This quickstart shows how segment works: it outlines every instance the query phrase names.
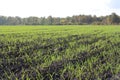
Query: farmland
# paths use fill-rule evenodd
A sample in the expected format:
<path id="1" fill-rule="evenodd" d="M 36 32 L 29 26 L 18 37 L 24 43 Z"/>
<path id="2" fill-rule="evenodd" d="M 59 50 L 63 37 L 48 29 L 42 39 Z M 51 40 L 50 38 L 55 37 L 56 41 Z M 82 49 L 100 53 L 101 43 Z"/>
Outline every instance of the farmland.
<path id="1" fill-rule="evenodd" d="M 111 79 L 119 79 L 120 77 L 120 26 L 97 26 L 99 25 L 94 26 L 90 25 L 79 26 L 75 26 L 73 25 L 69 26 L 65 25 L 67 26 L 0 26 L 0 79 L 7 80 L 60 80 L 90 80 L 98 79 L 102 80 Z"/>

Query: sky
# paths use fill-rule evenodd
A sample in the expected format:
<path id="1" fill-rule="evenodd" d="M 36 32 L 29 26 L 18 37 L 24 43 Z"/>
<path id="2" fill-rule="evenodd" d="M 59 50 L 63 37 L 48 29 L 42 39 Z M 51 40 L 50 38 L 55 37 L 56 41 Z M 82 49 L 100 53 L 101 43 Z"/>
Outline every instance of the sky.
<path id="1" fill-rule="evenodd" d="M 51 16 L 56 17 L 65 17 L 70 16 L 83 14 L 88 15 L 92 15 L 103 16 L 108 15 L 114 12 L 118 14 L 119 16 L 120 14 L 120 0 L 0 0 L 0 15 L 5 16 L 11 16 L 28 17 L 30 16 L 43 17 Z"/>

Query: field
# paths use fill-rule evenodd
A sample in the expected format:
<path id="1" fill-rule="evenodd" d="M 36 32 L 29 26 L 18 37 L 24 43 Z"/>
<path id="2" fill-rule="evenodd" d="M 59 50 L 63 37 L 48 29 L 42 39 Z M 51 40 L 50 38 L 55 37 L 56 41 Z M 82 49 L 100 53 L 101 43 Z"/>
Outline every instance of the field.
<path id="1" fill-rule="evenodd" d="M 106 79 L 110 80 L 119 79 L 120 77 L 120 26 L 91 26 L 87 25 L 81 26 L 76 26 L 72 25 L 70 26 L 0 26 L 0 80 L 106 80 Z"/>

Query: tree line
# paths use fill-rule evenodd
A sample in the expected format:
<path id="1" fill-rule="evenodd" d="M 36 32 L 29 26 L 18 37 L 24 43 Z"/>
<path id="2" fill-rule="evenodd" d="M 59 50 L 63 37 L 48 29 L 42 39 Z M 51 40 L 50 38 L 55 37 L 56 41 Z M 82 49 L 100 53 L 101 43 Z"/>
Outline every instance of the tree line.
<path id="1" fill-rule="evenodd" d="M 71 17 L 68 17 L 70 16 L 64 18 L 56 17 L 48 16 L 47 18 L 43 17 L 29 17 L 25 18 L 17 17 L 12 17 L 0 16 L 0 25 L 86 25 L 90 24 L 101 25 L 109 25 L 116 24 L 120 24 L 120 16 L 119 16 L 115 13 L 113 13 L 110 15 L 97 17 L 95 14 L 94 16 L 88 15 L 75 15 Z"/>

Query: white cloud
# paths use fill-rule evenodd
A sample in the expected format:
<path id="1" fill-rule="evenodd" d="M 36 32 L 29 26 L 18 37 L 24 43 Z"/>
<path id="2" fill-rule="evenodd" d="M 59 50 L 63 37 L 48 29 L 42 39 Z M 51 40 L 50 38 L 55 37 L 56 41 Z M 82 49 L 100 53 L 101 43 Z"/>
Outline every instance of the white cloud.
<path id="1" fill-rule="evenodd" d="M 118 12 L 117 8 L 116 10 L 114 10 L 110 9 L 108 5 L 111 1 L 112 0 L 1 0 L 0 3 L 0 15 L 11 16 L 19 16 L 23 17 L 34 16 L 39 16 L 37 17 L 44 16 L 49 16 L 49 15 L 61 17 L 76 15 L 83 14 L 92 14 L 92 15 L 94 14 L 99 16 L 100 15 L 105 15 L 109 14 L 114 11 Z"/>

